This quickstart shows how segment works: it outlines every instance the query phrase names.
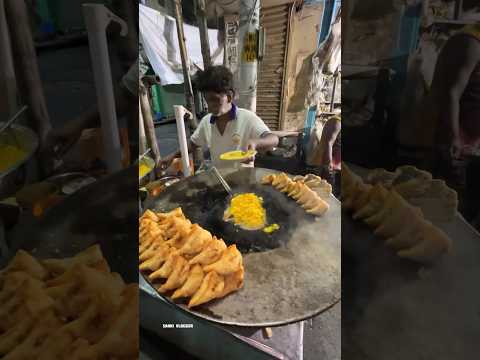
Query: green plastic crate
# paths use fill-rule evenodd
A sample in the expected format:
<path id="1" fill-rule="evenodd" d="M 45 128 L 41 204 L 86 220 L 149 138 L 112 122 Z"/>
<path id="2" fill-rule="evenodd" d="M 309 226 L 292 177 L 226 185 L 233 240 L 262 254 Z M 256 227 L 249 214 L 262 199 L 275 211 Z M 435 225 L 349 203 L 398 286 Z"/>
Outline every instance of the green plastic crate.
<path id="1" fill-rule="evenodd" d="M 159 112 L 163 114 L 163 116 L 168 117 L 175 117 L 173 105 L 185 105 L 186 101 L 184 93 L 184 84 L 176 84 L 174 85 L 158 86 L 155 92 L 158 99 L 153 99 L 152 103 L 156 106 L 155 103 L 158 103 Z"/>

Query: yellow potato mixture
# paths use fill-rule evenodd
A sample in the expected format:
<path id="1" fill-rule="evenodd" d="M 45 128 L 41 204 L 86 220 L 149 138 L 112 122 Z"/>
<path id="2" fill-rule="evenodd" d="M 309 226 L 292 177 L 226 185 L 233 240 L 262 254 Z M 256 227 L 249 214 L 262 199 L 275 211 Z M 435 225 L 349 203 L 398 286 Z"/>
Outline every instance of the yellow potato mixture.
<path id="1" fill-rule="evenodd" d="M 247 193 L 243 194 L 237 195 L 232 198 L 230 206 L 226 211 L 223 218 L 228 221 L 233 221 L 233 223 L 247 230 L 258 230 L 264 228 L 266 221 L 266 212 L 263 206 L 263 199 L 252 193 Z"/>

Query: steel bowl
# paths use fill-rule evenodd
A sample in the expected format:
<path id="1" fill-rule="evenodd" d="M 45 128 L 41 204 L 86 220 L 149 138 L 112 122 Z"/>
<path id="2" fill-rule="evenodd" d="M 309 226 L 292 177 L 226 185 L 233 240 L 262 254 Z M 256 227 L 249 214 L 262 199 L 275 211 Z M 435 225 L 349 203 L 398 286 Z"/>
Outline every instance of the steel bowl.
<path id="1" fill-rule="evenodd" d="M 25 126 L 13 124 L 10 132 L 14 133 L 15 139 L 8 140 L 10 142 L 14 143 L 14 141 L 18 142 L 18 146 L 25 152 L 25 156 L 13 164 L 4 171 L 0 173 L 0 198 L 4 197 L 15 191 L 14 188 L 23 185 L 25 178 L 24 174 L 21 173 L 24 166 L 33 156 L 39 145 L 39 141 L 38 137 L 33 130 Z M 0 139 L 0 144 L 6 144 L 9 136 L 9 132 L 1 134 Z M 3 123 L 5 122 L 0 122 L 0 128 Z"/>
<path id="2" fill-rule="evenodd" d="M 140 166 L 140 164 L 144 164 L 151 169 L 145 174 L 141 177 L 139 175 L 139 184 L 142 186 L 149 182 L 151 173 L 155 168 L 155 161 L 151 158 L 147 156 L 145 156 L 138 162 L 138 166 Z"/>

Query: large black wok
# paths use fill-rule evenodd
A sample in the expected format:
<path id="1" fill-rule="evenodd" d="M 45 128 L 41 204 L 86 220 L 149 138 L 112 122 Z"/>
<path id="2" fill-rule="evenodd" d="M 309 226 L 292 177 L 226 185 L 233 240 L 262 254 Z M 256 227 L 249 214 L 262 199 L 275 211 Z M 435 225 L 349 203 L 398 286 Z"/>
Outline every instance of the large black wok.
<path id="1" fill-rule="evenodd" d="M 132 167 L 108 177 L 80 190 L 49 211 L 40 219 L 24 219 L 18 224 L 9 237 L 11 252 L 9 257 L 0 261 L 0 268 L 13 256 L 18 249 L 25 249 L 40 258 L 60 258 L 72 256 L 94 244 L 99 244 L 105 257 L 113 271 L 119 273 L 127 283 L 138 282 L 138 167 Z"/>
<path id="2" fill-rule="evenodd" d="M 263 197 L 269 223 L 278 223 L 281 228 L 269 236 L 261 231 L 254 232 L 241 230 L 222 220 L 223 212 L 227 205 L 226 194 L 212 173 L 205 172 L 181 181 L 168 188 L 157 198 L 147 199 L 143 208 L 159 211 L 168 211 L 180 206 L 191 221 L 199 224 L 218 237 L 222 237 L 226 243 L 236 243 L 244 255 L 245 279 L 244 288 L 226 297 L 203 305 L 189 311 L 184 304 L 177 304 L 180 308 L 193 314 L 209 320 L 225 324 L 241 326 L 276 326 L 299 321 L 314 316 L 335 304 L 340 298 L 341 235 L 340 230 L 340 203 L 333 197 L 329 200 L 330 210 L 325 216 L 317 220 L 308 214 L 295 202 L 267 185 L 260 185 L 260 181 L 263 176 L 274 171 L 258 168 L 245 168 L 238 171 L 223 174 L 234 192 L 254 192 Z"/>

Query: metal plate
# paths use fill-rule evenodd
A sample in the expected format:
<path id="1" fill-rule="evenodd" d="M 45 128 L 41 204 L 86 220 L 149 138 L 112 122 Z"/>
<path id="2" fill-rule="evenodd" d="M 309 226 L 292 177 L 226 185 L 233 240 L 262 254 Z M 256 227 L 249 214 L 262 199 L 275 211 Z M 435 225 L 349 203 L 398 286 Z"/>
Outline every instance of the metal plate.
<path id="1" fill-rule="evenodd" d="M 21 148 L 26 153 L 24 157 L 13 164 L 3 172 L 0 172 L 0 181 L 9 174 L 17 169 L 31 158 L 37 149 L 38 145 L 38 138 L 36 134 L 30 129 L 26 127 L 21 125 L 13 124 L 10 128 L 14 132 L 16 140 Z M 2 137 L 8 136 L 9 132 L 2 133 Z M 5 123 L 0 122 L 0 126 Z"/>
<path id="2" fill-rule="evenodd" d="M 261 252 L 244 253 L 245 281 L 242 289 L 221 299 L 210 302 L 190 311 L 184 304 L 177 304 L 178 307 L 194 315 L 219 323 L 240 326 L 276 326 L 300 321 L 314 316 L 329 308 L 339 301 L 341 292 L 341 229 L 340 222 L 341 207 L 339 201 L 332 197 L 329 201 L 330 209 L 325 216 L 315 221 L 309 216 L 292 200 L 281 194 L 284 198 L 284 206 L 288 209 L 293 206 L 301 210 L 302 217 L 292 212 L 288 236 L 281 247 Z M 190 213 L 200 225 L 210 227 L 210 223 L 204 223 L 208 218 L 209 213 L 202 210 L 202 206 L 193 201 L 200 191 L 220 186 L 212 173 L 202 173 L 194 177 L 180 181 L 163 192 L 159 198 L 145 202 L 145 207 L 159 211 L 168 211 L 180 205 L 188 218 Z M 230 174 L 224 173 L 225 178 L 234 191 L 239 188 L 257 187 L 262 177 L 275 171 L 257 168 L 246 168 Z"/>

